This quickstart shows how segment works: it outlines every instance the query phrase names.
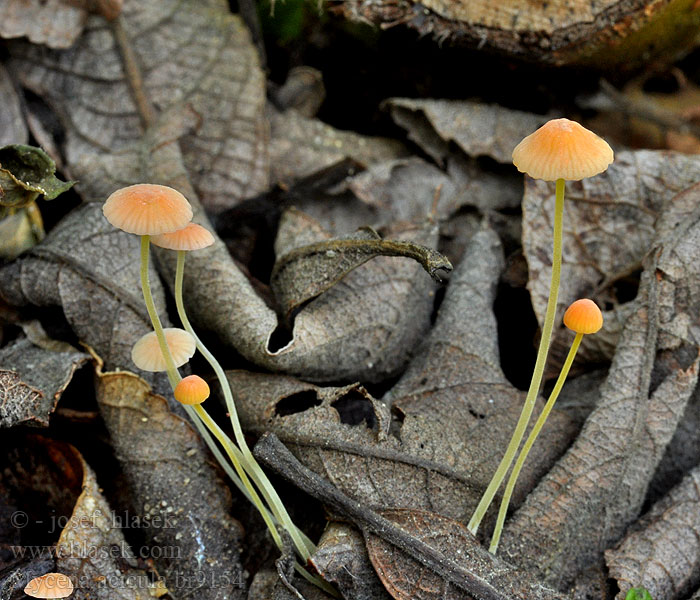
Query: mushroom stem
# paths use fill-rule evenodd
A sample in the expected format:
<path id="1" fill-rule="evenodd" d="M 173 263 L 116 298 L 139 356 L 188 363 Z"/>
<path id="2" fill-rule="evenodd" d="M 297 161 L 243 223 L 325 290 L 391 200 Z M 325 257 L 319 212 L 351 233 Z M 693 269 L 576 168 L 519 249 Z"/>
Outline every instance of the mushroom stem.
<path id="1" fill-rule="evenodd" d="M 565 184 L 565 179 L 556 179 L 556 186 L 554 227 L 553 231 L 553 255 L 550 291 L 540 343 L 533 373 L 526 399 L 514 432 L 502 459 L 468 524 L 468 528 L 471 533 L 475 534 L 497 491 L 504 479 L 511 465 L 522 439 L 533 410 L 540 386 L 551 339 L 557 304 L 560 278 L 562 253 L 562 230 Z"/>
<path id="2" fill-rule="evenodd" d="M 141 257 L 140 276 L 143 295 L 147 311 L 154 329 L 162 353 L 165 360 L 168 379 L 173 389 L 179 382 L 181 378 L 175 365 L 167 343 L 163 329 L 153 298 L 150 285 L 148 270 L 149 262 L 150 235 L 141 235 Z"/>
<path id="3" fill-rule="evenodd" d="M 287 530 L 301 558 L 306 562 L 315 550 L 315 544 L 296 527 L 273 486 L 253 456 L 246 442 L 238 417 L 231 389 L 223 369 L 218 361 L 202 342 L 193 329 L 185 310 L 182 291 L 183 290 L 185 251 L 178 251 L 175 282 L 175 298 L 177 311 L 184 329 L 193 336 L 198 349 L 209 363 L 213 369 L 220 383 L 230 417 L 235 438 L 241 452 L 242 464 L 262 494 L 276 518 Z"/>
<path id="4" fill-rule="evenodd" d="M 584 334 L 577 333 L 551 394 L 519 454 L 507 483 L 501 503 L 495 528 L 489 549 L 492 554 L 496 554 L 509 504 L 517 479 L 530 451 L 549 415 L 559 395 L 570 369 Z"/>

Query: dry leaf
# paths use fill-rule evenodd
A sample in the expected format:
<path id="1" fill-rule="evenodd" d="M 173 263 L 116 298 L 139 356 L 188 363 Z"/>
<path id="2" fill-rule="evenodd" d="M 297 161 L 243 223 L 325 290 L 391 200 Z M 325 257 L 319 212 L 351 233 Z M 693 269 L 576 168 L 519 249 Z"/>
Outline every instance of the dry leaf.
<path id="1" fill-rule="evenodd" d="M 129 510 L 153 525 L 139 531 L 149 546 L 178 551 L 152 556 L 168 587 L 178 596 L 194 595 L 203 599 L 244 598 L 244 581 L 239 559 L 241 527 L 229 514 L 231 499 L 230 492 L 210 463 L 197 434 L 186 421 L 170 412 L 164 398 L 153 393 L 145 381 L 130 373 L 98 373 L 97 399 L 116 454 L 128 483 Z"/>
<path id="2" fill-rule="evenodd" d="M 18 43 L 13 46 L 11 66 L 24 85 L 42 97 L 62 115 L 66 134 L 65 154 L 73 171 L 90 190 L 92 177 L 84 172 L 96 155 L 116 154 L 139 143 L 145 133 L 143 122 L 152 125 L 158 113 L 174 118 L 185 110 L 192 114 L 191 124 L 181 137 L 183 160 L 193 185 L 206 207 L 214 213 L 266 189 L 268 180 L 267 131 L 264 115 L 265 83 L 256 52 L 248 33 L 237 16 L 231 14 L 225 0 L 210 0 L 205 2 L 162 0 L 145 3 L 133 1 L 125 3 L 122 18 L 108 29 L 102 19 L 90 19 L 82 36 L 70 50 L 61 54 Z M 112 189 L 128 183 L 119 160 L 115 159 L 102 186 L 111 184 Z M 135 103 L 132 89 L 135 84 L 141 86 Z M 155 180 L 153 172 L 147 180 Z"/>
<path id="3" fill-rule="evenodd" d="M 61 306 L 66 318 L 80 340 L 92 347 L 105 358 L 107 365 L 114 368 L 131 368 L 131 346 L 151 328 L 141 295 L 139 273 L 139 238 L 115 229 L 104 219 L 100 205 L 88 204 L 75 210 L 56 226 L 43 242 L 28 254 L 0 270 L 0 296 L 13 305 Z M 150 275 L 155 301 L 161 316 L 164 312 L 165 300 L 155 270 L 151 267 Z"/>
<path id="4" fill-rule="evenodd" d="M 453 561 L 458 565 L 463 565 L 473 577 L 483 584 L 484 592 L 482 597 L 491 600 L 521 599 L 526 600 L 563 599 L 564 597 L 547 588 L 535 580 L 530 572 L 520 571 L 491 554 L 477 542 L 473 535 L 460 523 L 426 511 L 395 509 L 381 511 L 380 514 L 405 531 L 413 538 L 435 549 L 445 562 Z M 425 565 L 406 555 L 405 551 L 375 533 L 365 532 L 366 543 L 371 560 L 379 576 L 387 589 L 396 600 L 471 600 L 475 595 L 469 594 Z"/>
<path id="5" fill-rule="evenodd" d="M 602 550 L 618 540 L 641 509 L 646 490 L 692 394 L 698 375 L 698 316 L 700 312 L 700 264 L 697 253 L 700 243 L 699 187 L 695 186 L 675 197 L 657 223 L 656 245 L 647 261 L 637 300 L 638 310 L 626 323 L 598 403 L 572 447 L 529 496 L 525 503 L 506 525 L 501 546 L 507 558 L 525 568 L 537 570 L 546 582 L 564 590 L 582 570 L 600 560 Z"/>
<path id="6" fill-rule="evenodd" d="M 44 44 L 51 48 L 62 49 L 69 48 L 80 36 L 88 16 L 87 12 L 72 2 L 64 0 L 7 0 L 0 5 L 0 37 L 7 38 L 15 38 L 25 36 L 32 42 L 36 44 Z"/>
<path id="7" fill-rule="evenodd" d="M 508 164 L 512 162 L 511 156 L 513 148 L 526 136 L 534 131 L 547 121 L 548 117 L 470 101 L 393 98 L 387 101 L 392 117 L 397 124 L 407 130 L 409 138 L 417 144 L 439 164 L 442 164 L 449 154 L 449 144 L 454 143 L 468 155 L 474 157 L 487 156 L 501 163 Z"/>
<path id="8" fill-rule="evenodd" d="M 49 415 L 53 412 L 60 397 L 77 370 L 90 359 L 87 354 L 74 350 L 62 351 L 53 351 L 40 348 L 24 337 L 0 349 L 0 427 L 11 427 L 20 423 L 30 422 L 45 426 L 49 426 Z"/>
<path id="9" fill-rule="evenodd" d="M 592 297 L 604 306 L 606 302 L 618 303 L 613 290 L 615 283 L 641 268 L 642 260 L 650 248 L 654 234 L 654 225 L 660 214 L 677 194 L 700 179 L 700 162 L 691 157 L 669 152 L 644 151 L 626 152 L 616 153 L 615 161 L 604 174 L 582 181 L 567 183 L 563 228 L 563 262 L 557 313 L 562 315 L 566 307 L 577 298 Z M 529 277 L 528 287 L 538 322 L 543 323 L 550 287 L 554 188 L 548 182 L 526 178 L 523 206 L 523 250 L 528 263 Z M 610 357 L 622 325 L 634 307 L 627 309 L 620 307 L 618 313 L 607 314 L 602 331 L 595 336 L 586 336 L 582 344 L 587 358 L 599 361 Z M 560 341 L 558 355 L 560 362 L 563 349 L 569 345 Z"/>
<path id="10" fill-rule="evenodd" d="M 308 176 L 321 170 L 346 158 L 350 158 L 362 164 L 368 165 L 404 156 L 409 153 L 401 143 L 388 139 L 362 136 L 353 132 L 338 130 L 316 119 L 302 116 L 294 110 L 288 110 L 282 113 L 268 104 L 267 115 L 270 122 L 270 178 L 272 182 L 289 184 L 295 180 Z"/>
<path id="11" fill-rule="evenodd" d="M 332 239 L 304 214 L 289 210 L 283 214 L 275 249 L 277 257 L 271 276 L 270 284 L 280 309 L 287 319 L 301 306 L 333 287 L 352 271 L 374 258 L 384 256 L 412 258 L 418 262 L 433 279 L 440 281 L 440 273 L 446 273 L 452 270 L 450 262 L 436 251 L 409 241 L 400 241 L 384 239 L 373 229 L 366 227 L 347 237 Z M 396 284 L 393 288 L 394 295 L 400 297 L 404 295 L 397 291 L 399 280 L 390 275 L 387 280 Z M 392 352 L 385 344 L 385 353 Z M 361 288 L 358 295 L 365 296 Z M 361 304 L 356 310 L 363 311 Z M 405 330 L 400 324 L 398 329 Z"/>
<path id="12" fill-rule="evenodd" d="M 28 131 L 22 113 L 19 97 L 12 80 L 4 65 L 0 65 L 0 104 L 4 108 L 0 113 L 0 147 L 10 144 L 25 144 L 28 140 Z"/>
<path id="13" fill-rule="evenodd" d="M 78 600 L 151 600 L 155 585 L 144 571 L 138 569 L 135 555 L 124 539 L 123 533 L 108 504 L 102 495 L 93 472 L 77 452 L 73 450 L 80 461 L 83 471 L 82 491 L 67 525 L 62 531 L 56 546 L 56 562 L 58 571 L 68 575 L 74 583 L 75 591 L 71 597 Z"/>
<path id="14" fill-rule="evenodd" d="M 354 528 L 346 524 L 330 522 L 324 531 L 310 562 L 324 579 L 334 584 L 345 598 L 353 598 L 365 600 L 388 600 L 389 595 L 379 579 L 366 553 L 364 540 L 362 534 Z"/>
<path id="15" fill-rule="evenodd" d="M 611 577 L 616 580 L 620 591 L 615 597 L 619 600 L 624 600 L 627 591 L 633 587 L 645 587 L 654 599 L 673 600 L 683 598 L 700 583 L 700 468 L 694 468 L 678 486 L 673 489 L 633 526 L 632 530 L 616 549 L 606 551 L 605 558 Z"/>

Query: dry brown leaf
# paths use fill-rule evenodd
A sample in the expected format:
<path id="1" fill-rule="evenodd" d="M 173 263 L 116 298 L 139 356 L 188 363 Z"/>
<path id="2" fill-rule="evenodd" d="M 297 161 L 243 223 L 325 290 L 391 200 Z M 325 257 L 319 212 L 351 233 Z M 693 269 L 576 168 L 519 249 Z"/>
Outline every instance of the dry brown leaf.
<path id="1" fill-rule="evenodd" d="M 675 600 L 684 597 L 700 583 L 700 468 L 695 468 L 688 475 L 633 526 L 632 530 L 616 548 L 604 553 L 610 576 L 616 580 L 620 591 L 615 598 L 623 600 L 629 588 L 644 586 L 655 600 Z"/>
<path id="2" fill-rule="evenodd" d="M 50 48 L 63 49 L 71 47 L 80 36 L 88 16 L 87 12 L 72 2 L 64 0 L 8 0 L 0 4 L 0 37 L 7 38 L 15 38 L 25 36 L 32 42 L 36 44 L 44 44 Z"/>
<path id="3" fill-rule="evenodd" d="M 493 594 L 482 596 L 491 600 L 501 599 L 546 600 L 564 600 L 563 596 L 547 588 L 536 580 L 531 573 L 521 571 L 488 552 L 461 523 L 426 511 L 396 509 L 382 510 L 380 514 L 407 532 L 415 539 L 435 549 L 447 562 L 451 560 L 468 568 L 468 572 L 485 583 L 484 588 L 493 590 Z M 410 557 L 403 551 L 374 533 L 365 532 L 366 543 L 370 558 L 380 578 L 391 595 L 397 600 L 471 600 L 473 596 L 441 577 L 429 568 Z"/>
<path id="4" fill-rule="evenodd" d="M 104 219 L 100 205 L 88 204 L 77 209 L 60 222 L 41 244 L 26 255 L 0 270 L 0 296 L 13 305 L 61 306 L 66 318 L 78 337 L 105 357 L 106 364 L 113 368 L 131 368 L 131 347 L 140 337 L 151 329 L 140 291 L 139 258 L 139 238 L 115 229 Z M 156 305 L 162 316 L 165 306 L 164 296 L 155 271 L 151 266 L 150 275 Z"/>
<path id="5" fill-rule="evenodd" d="M 0 147 L 10 144 L 25 144 L 28 140 L 28 131 L 22 113 L 19 97 L 12 80 L 4 65 L 0 65 L 0 104 L 4 108 L 0 113 Z"/>
<path id="6" fill-rule="evenodd" d="M 199 599 L 244 598 L 244 579 L 239 559 L 241 527 L 229 514 L 231 501 L 230 492 L 211 464 L 196 433 L 186 421 L 170 412 L 164 398 L 153 393 L 145 381 L 130 373 L 98 373 L 97 398 L 101 413 L 128 484 L 130 510 L 153 525 L 139 531 L 149 546 L 178 551 L 152 556 L 167 585 L 175 594 L 185 596 L 195 593 Z"/>
<path id="7" fill-rule="evenodd" d="M 288 185 L 295 180 L 308 176 L 344 159 L 349 158 L 366 165 L 394 159 L 408 154 L 406 148 L 399 142 L 383 138 L 361 136 L 353 132 L 338 130 L 316 119 L 302 116 L 296 110 L 288 110 L 282 113 L 268 104 L 267 115 L 270 122 L 270 180 L 275 183 L 283 183 Z"/>
<path id="8" fill-rule="evenodd" d="M 601 175 L 578 182 L 568 182 L 564 209 L 563 258 L 562 274 L 558 302 L 558 314 L 562 315 L 566 307 L 577 298 L 592 297 L 604 306 L 605 302 L 618 302 L 612 289 L 615 283 L 641 268 L 641 262 L 651 246 L 655 223 L 661 213 L 677 194 L 700 179 L 700 162 L 691 157 L 669 152 L 642 151 L 616 153 L 615 162 Z M 529 277 L 528 287 L 539 324 L 543 323 L 550 285 L 554 188 L 546 182 L 527 178 L 523 206 L 523 250 L 528 263 Z M 598 361 L 610 358 L 622 324 L 630 311 L 621 307 L 609 314 L 599 335 L 585 337 L 582 345 L 587 358 Z M 563 348 L 569 344 L 560 341 L 558 355 L 560 362 Z"/>
<path id="9" fill-rule="evenodd" d="M 311 559 L 311 563 L 324 579 L 334 584 L 345 598 L 354 598 L 366 600 L 386 600 L 390 597 L 378 577 L 366 553 L 364 540 L 362 534 L 353 527 L 345 524 L 331 522 L 326 527 Z"/>
<path id="10" fill-rule="evenodd" d="M 394 121 L 408 131 L 408 137 L 426 151 L 438 164 L 442 164 L 450 153 L 449 145 L 452 141 L 470 157 L 488 156 L 501 163 L 508 164 L 512 162 L 511 156 L 513 148 L 526 136 L 534 131 L 547 121 L 548 117 L 470 101 L 393 98 L 387 101 Z"/>
<path id="11" fill-rule="evenodd" d="M 11 427 L 20 423 L 30 422 L 45 426 L 49 426 L 49 415 L 53 412 L 60 397 L 77 370 L 89 360 L 88 354 L 75 350 L 53 351 L 40 348 L 24 337 L 0 349 L 0 427 Z"/>
<path id="12" fill-rule="evenodd" d="M 536 571 L 552 585 L 564 590 L 581 571 L 600 560 L 602 550 L 618 540 L 626 528 L 639 515 L 647 488 L 682 415 L 698 378 L 698 316 L 700 312 L 700 262 L 697 254 L 700 243 L 699 187 L 695 186 L 675 197 L 657 223 L 655 248 L 648 258 L 637 300 L 638 310 L 626 323 L 598 403 L 573 446 L 528 497 L 525 503 L 506 525 L 501 547 L 510 561 Z"/>
<path id="13" fill-rule="evenodd" d="M 115 519 L 109 505 L 102 495 L 94 473 L 77 452 L 73 450 L 80 461 L 83 471 L 82 490 L 66 526 L 62 531 L 56 546 L 56 559 L 57 569 L 70 577 L 76 589 L 70 597 L 79 600 L 150 600 L 156 584 L 152 583 L 147 573 L 137 567 L 136 557 L 126 542 L 121 528 Z"/>
<path id="14" fill-rule="evenodd" d="M 118 154 L 140 143 L 145 131 L 144 122 L 151 126 L 159 112 L 172 120 L 184 111 L 190 114 L 188 127 L 181 137 L 183 160 L 193 185 L 206 207 L 215 212 L 266 189 L 268 180 L 267 127 L 264 116 L 265 83 L 256 52 L 240 19 L 230 13 L 227 2 L 220 0 L 181 3 L 174 0 L 160 0 L 146 3 L 126 1 L 121 18 L 108 28 L 102 19 L 90 19 L 82 36 L 70 50 L 60 54 L 18 42 L 13 46 L 11 68 L 24 85 L 42 97 L 62 115 L 66 134 L 65 152 L 72 172 L 84 182 L 84 192 L 91 198 L 92 181 L 89 166 L 96 156 L 115 155 L 102 187 L 111 186 L 112 190 L 131 181 L 125 175 Z M 147 180 L 155 180 L 155 172 L 145 172 Z"/>

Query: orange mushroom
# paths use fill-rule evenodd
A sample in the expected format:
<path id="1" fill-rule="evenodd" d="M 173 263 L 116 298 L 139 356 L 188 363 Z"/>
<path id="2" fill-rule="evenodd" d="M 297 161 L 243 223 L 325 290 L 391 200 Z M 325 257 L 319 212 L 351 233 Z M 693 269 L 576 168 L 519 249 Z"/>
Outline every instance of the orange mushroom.
<path id="1" fill-rule="evenodd" d="M 185 227 L 173 232 L 160 234 L 151 238 L 153 245 L 172 250 L 183 251 L 191 251 L 204 248 L 213 244 L 215 240 L 212 234 L 204 227 L 195 223 L 188 223 Z"/>
<path id="2" fill-rule="evenodd" d="M 590 334 L 595 333 L 600 330 L 603 324 L 603 316 L 598 306 L 591 299 L 578 299 L 569 306 L 564 315 L 563 320 L 566 327 L 579 334 Z"/>
<path id="3" fill-rule="evenodd" d="M 103 206 L 103 214 L 112 225 L 129 233 L 140 235 L 156 235 L 181 229 L 187 225 L 193 216 L 192 209 L 189 203 L 181 193 L 167 186 L 151 184 L 137 184 L 117 190 L 107 198 Z"/>
<path id="4" fill-rule="evenodd" d="M 613 161 L 614 155 L 610 146 L 599 136 L 575 122 L 562 118 L 549 121 L 536 131 L 526 137 L 517 145 L 512 154 L 513 162 L 520 172 L 526 173 L 533 178 L 547 181 L 566 180 L 579 180 L 596 175 L 606 170 Z"/>
<path id="5" fill-rule="evenodd" d="M 24 587 L 24 593 L 34 598 L 45 599 L 56 599 L 69 597 L 74 592 L 74 587 L 70 578 L 64 574 L 51 572 L 33 579 Z"/>
<path id="6" fill-rule="evenodd" d="M 191 405 L 200 404 L 206 400 L 210 394 L 210 388 L 204 379 L 197 375 L 191 375 L 182 379 L 175 388 L 174 392 L 174 396 L 177 401 L 186 405 Z"/>
<path id="7" fill-rule="evenodd" d="M 513 151 L 513 161 L 518 170 L 538 179 L 555 182 L 555 199 L 552 266 L 549 296 L 536 360 L 530 384 L 522 411 L 506 451 L 469 522 L 468 529 L 475 534 L 498 489 L 505 478 L 519 447 L 530 419 L 541 384 L 555 319 L 561 271 L 562 255 L 563 212 L 566 180 L 577 180 L 596 175 L 606 170 L 614 158 L 613 151 L 607 143 L 595 134 L 569 119 L 554 119 L 545 124 L 532 134 L 524 138 Z M 494 539 L 501 533 L 495 532 Z"/>
<path id="8" fill-rule="evenodd" d="M 131 355 L 133 363 L 141 370 L 153 372 L 167 371 L 167 365 L 155 331 L 144 335 L 133 346 Z M 163 331 L 167 346 L 176 367 L 182 366 L 194 355 L 196 348 L 195 342 L 191 335 L 183 329 L 175 328 L 165 328 Z"/>

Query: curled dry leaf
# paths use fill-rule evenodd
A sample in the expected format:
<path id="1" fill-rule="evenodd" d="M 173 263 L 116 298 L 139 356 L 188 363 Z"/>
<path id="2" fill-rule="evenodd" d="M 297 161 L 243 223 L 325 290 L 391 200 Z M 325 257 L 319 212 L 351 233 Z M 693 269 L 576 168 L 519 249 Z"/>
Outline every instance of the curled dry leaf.
<path id="1" fill-rule="evenodd" d="M 14 86 L 12 79 L 9 74 L 4 65 L 0 65 L 0 102 L 4 109 L 0 113 L 0 147 L 10 144 L 25 144 L 28 139 L 28 132 L 22 112 L 19 96 Z"/>
<path id="2" fill-rule="evenodd" d="M 297 211 L 289 211 L 280 226 L 276 248 L 278 259 L 272 277 L 272 284 L 282 308 L 287 315 L 302 303 L 326 290 L 296 315 L 290 341 L 280 349 L 270 347 L 264 364 L 269 368 L 295 374 L 314 381 L 347 380 L 380 381 L 398 372 L 405 364 L 411 352 L 428 326 L 434 298 L 434 283 L 415 261 L 379 255 L 388 254 L 409 256 L 420 261 L 431 274 L 441 269 L 448 270 L 451 266 L 443 256 L 425 246 L 437 245 L 437 228 L 430 223 L 423 227 L 402 226 L 386 232 L 386 238 L 397 238 L 395 242 L 378 241 L 375 234 L 364 232 L 354 240 L 328 241 L 328 236 L 316 221 Z M 372 256 L 377 257 L 363 265 Z"/>
<path id="3" fill-rule="evenodd" d="M 512 388 L 500 371 L 495 320 L 491 309 L 503 261 L 497 236 L 488 228 L 477 234 L 451 282 L 435 326 L 404 375 L 389 395 L 403 419 L 392 425 L 386 405 L 373 399 L 356 385 L 343 388 L 321 388 L 286 377 L 228 372 L 229 381 L 237 393 L 243 425 L 256 433 L 273 430 L 307 466 L 331 480 L 338 488 L 372 506 L 422 508 L 458 519 L 468 519 L 501 457 L 492 448 L 507 444 L 522 404 L 523 394 Z M 567 418 L 556 413 L 545 443 L 534 446 L 538 458 L 529 463 L 517 488 L 518 501 L 563 451 L 575 429 Z"/>
<path id="4" fill-rule="evenodd" d="M 655 223 L 665 206 L 680 192 L 700 179 L 700 163 L 692 157 L 669 152 L 647 151 L 624 151 L 616 154 L 615 161 L 604 174 L 578 182 L 568 182 L 564 209 L 563 236 L 563 266 L 558 302 L 558 314 L 562 314 L 567 306 L 577 298 L 586 297 L 618 303 L 612 289 L 615 284 L 641 268 L 641 262 L 651 246 Z M 551 257 L 554 190 L 547 182 L 526 178 L 523 206 L 523 250 L 528 263 L 529 275 L 528 287 L 538 322 L 543 323 L 549 292 L 551 273 Z M 619 314 L 606 315 L 603 329 L 595 336 L 585 336 L 581 346 L 591 358 L 608 359 L 613 355 L 600 356 L 612 350 L 628 312 L 624 310 Z"/>
<path id="5" fill-rule="evenodd" d="M 138 532 L 149 546 L 178 552 L 163 552 L 153 558 L 168 587 L 175 594 L 183 597 L 193 593 L 204 600 L 244 598 L 243 575 L 239 559 L 239 546 L 242 535 L 241 526 L 229 515 L 231 499 L 230 492 L 210 463 L 197 434 L 186 421 L 170 412 L 164 398 L 153 393 L 145 381 L 130 373 L 102 373 L 98 371 L 97 400 L 117 458 L 128 482 L 129 510 L 151 524 Z"/>
<path id="6" fill-rule="evenodd" d="M 548 117 L 465 100 L 445 100 L 393 98 L 387 101 L 393 120 L 408 132 L 408 137 L 429 154 L 437 163 L 442 164 L 450 153 L 449 145 L 452 141 L 470 157 L 488 156 L 501 163 L 508 164 L 512 162 L 511 156 L 513 148 L 526 136 L 534 131 L 547 121 Z"/>
<path id="7" fill-rule="evenodd" d="M 152 582 L 147 573 L 137 568 L 136 556 L 126 542 L 122 530 L 114 518 L 110 507 L 102 495 L 94 473 L 77 452 L 73 450 L 82 467 L 82 490 L 67 524 L 62 531 L 55 550 L 57 571 L 69 575 L 76 589 L 71 597 L 77 600 L 151 600 L 151 592 L 156 590 L 156 583 Z"/>
<path id="8" fill-rule="evenodd" d="M 88 344 L 104 357 L 108 366 L 114 368 L 131 368 L 131 347 L 139 338 L 150 330 L 150 323 L 140 295 L 139 262 L 139 239 L 114 228 L 104 218 L 98 204 L 87 204 L 72 212 L 54 228 L 41 245 L 34 248 L 31 253 L 0 269 L 0 296 L 13 305 L 60 306 L 66 318 L 80 340 Z M 164 313 L 165 301 L 155 270 L 151 268 L 150 275 L 156 304 L 160 313 Z"/>
<path id="9" fill-rule="evenodd" d="M 20 339 L 0 349 L 0 427 L 8 427 L 28 422 L 45 426 L 49 426 L 49 415 L 53 412 L 60 397 L 70 382 L 75 371 L 90 359 L 86 354 L 75 350 L 53 351 L 40 348 L 27 339 Z"/>
<path id="10" fill-rule="evenodd" d="M 406 257 L 417 261 L 433 279 L 440 281 L 439 272 L 447 273 L 453 269 L 448 259 L 436 251 L 409 241 L 400 241 L 384 239 L 373 229 L 367 227 L 346 238 L 312 241 L 288 250 L 278 243 L 276 247 L 278 257 L 272 272 L 270 284 L 280 308 L 287 319 L 301 306 L 331 288 L 352 271 L 370 260 L 379 256 Z M 294 227 L 295 223 L 287 224 L 288 221 L 302 222 L 308 219 L 300 215 L 295 220 L 288 211 L 282 218 L 281 231 Z M 283 244 L 287 245 L 291 234 L 287 231 L 279 234 L 285 238 Z M 315 228 L 311 228 L 298 234 L 307 237 Z M 389 275 L 388 280 L 395 279 Z"/>
<path id="11" fill-rule="evenodd" d="M 294 110 L 288 110 L 282 113 L 269 104 L 266 112 L 270 122 L 270 178 L 272 182 L 289 184 L 293 181 L 310 175 L 346 158 L 350 158 L 364 165 L 369 165 L 407 155 L 409 151 L 397 141 L 382 138 L 362 136 L 353 132 L 338 130 L 316 119 L 305 117 Z"/>
<path id="12" fill-rule="evenodd" d="M 617 581 L 619 592 L 616 599 L 623 600 L 629 588 L 642 586 L 648 590 L 652 598 L 672 600 L 683 598 L 700 583 L 700 468 L 694 468 L 682 482 L 657 503 L 634 526 L 617 548 L 606 551 L 605 556 L 610 576 Z"/>
<path id="13" fill-rule="evenodd" d="M 182 135 L 182 157 L 194 187 L 208 209 L 216 212 L 266 189 L 268 180 L 267 129 L 264 117 L 265 83 L 256 52 L 240 19 L 231 13 L 226 1 L 187 2 L 185 6 L 175 0 L 159 0 L 151 2 L 126 2 L 121 18 L 108 27 L 102 19 L 94 18 L 89 20 L 81 37 L 69 51 L 58 53 L 20 43 L 13 45 L 11 67 L 24 85 L 42 97 L 62 116 L 66 134 L 65 152 L 72 171 L 84 181 L 82 163 L 90 163 L 97 156 L 115 154 L 109 172 L 112 190 L 128 183 L 159 179 L 154 172 L 143 171 L 137 181 L 127 180 L 118 153 L 141 142 L 145 126 L 153 125 L 158 113 L 172 117 L 186 109 L 193 114 L 192 124 Z"/>
<path id="14" fill-rule="evenodd" d="M 639 514 L 647 488 L 682 415 L 698 379 L 698 316 L 700 312 L 700 213 L 698 200 L 699 186 L 695 186 L 673 198 L 658 222 L 655 246 L 646 263 L 637 300 L 638 309 L 625 324 L 600 400 L 573 446 L 528 497 L 525 503 L 506 526 L 500 547 L 513 562 L 538 571 L 549 583 L 564 590 L 579 572 L 600 560 L 602 550 L 618 540 L 627 526 Z"/>
<path id="15" fill-rule="evenodd" d="M 19 144 L 13 144 L 0 148 L 0 205 L 5 207 L 14 208 L 25 207 L 41 196 L 47 200 L 52 200 L 69 189 L 74 185 L 74 181 L 64 182 L 55 177 L 56 164 L 41 148 Z"/>

